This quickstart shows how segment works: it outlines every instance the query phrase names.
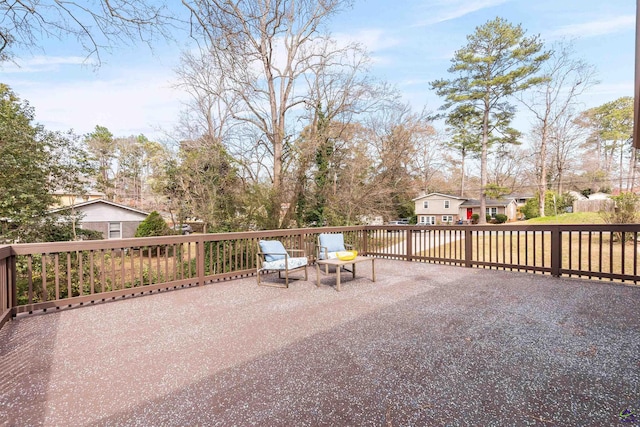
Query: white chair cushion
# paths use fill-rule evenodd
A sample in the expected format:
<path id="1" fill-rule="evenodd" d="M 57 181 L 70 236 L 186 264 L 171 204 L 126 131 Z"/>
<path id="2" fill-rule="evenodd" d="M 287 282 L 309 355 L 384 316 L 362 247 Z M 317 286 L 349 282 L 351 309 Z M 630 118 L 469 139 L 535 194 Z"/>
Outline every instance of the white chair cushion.
<path id="1" fill-rule="evenodd" d="M 281 260 L 270 261 L 266 261 L 262 263 L 262 270 L 285 270 L 285 259 L 279 259 Z M 307 265 L 308 261 L 306 257 L 288 257 L 288 269 L 290 270 L 301 267 Z"/>

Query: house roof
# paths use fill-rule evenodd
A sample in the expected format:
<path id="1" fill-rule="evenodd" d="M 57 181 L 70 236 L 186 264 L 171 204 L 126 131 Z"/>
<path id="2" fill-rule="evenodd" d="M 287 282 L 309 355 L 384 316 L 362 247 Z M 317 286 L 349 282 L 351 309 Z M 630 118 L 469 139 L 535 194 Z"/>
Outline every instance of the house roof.
<path id="1" fill-rule="evenodd" d="M 124 209 L 147 216 L 149 213 L 132 207 L 110 201 L 103 199 L 95 199 L 63 207 L 50 210 L 49 213 L 55 213 L 72 208 L 78 208 L 100 203 L 110 205 L 119 208 Z"/>
<path id="2" fill-rule="evenodd" d="M 507 207 L 510 203 L 514 203 L 514 199 L 504 199 L 498 200 L 490 199 L 486 199 L 486 207 L 498 206 Z M 479 207 L 481 203 L 480 200 L 474 199 L 468 199 L 460 205 L 462 206 L 473 207 Z"/>
<path id="3" fill-rule="evenodd" d="M 466 198 L 462 197 L 445 194 L 441 193 L 434 192 L 428 194 L 422 195 L 416 198 L 412 199 L 412 201 L 416 201 L 429 197 L 436 195 L 434 196 L 439 196 L 451 199 L 464 200 L 466 200 Z"/>
<path id="4" fill-rule="evenodd" d="M 601 200 L 608 199 L 610 198 L 610 194 L 599 192 L 595 193 L 593 193 L 589 195 L 588 194 L 588 199 L 591 200 Z"/>

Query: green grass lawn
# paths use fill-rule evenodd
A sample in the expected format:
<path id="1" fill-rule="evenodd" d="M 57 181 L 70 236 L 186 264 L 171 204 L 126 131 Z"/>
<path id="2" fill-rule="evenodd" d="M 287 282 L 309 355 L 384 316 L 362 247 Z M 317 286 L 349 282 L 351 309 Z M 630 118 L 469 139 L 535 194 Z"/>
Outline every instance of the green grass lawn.
<path id="1" fill-rule="evenodd" d="M 599 213 L 595 212 L 580 212 L 578 213 L 566 213 L 555 216 L 549 216 L 537 218 L 519 222 L 521 224 L 603 224 L 604 221 Z"/>

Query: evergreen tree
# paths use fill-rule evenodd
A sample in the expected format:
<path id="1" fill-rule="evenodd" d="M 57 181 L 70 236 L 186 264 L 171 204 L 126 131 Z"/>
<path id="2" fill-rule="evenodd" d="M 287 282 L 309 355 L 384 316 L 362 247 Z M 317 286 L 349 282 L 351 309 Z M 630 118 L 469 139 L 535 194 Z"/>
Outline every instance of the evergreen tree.
<path id="1" fill-rule="evenodd" d="M 436 80 L 430 84 L 438 95 L 445 98 L 444 109 L 462 106 L 476 110 L 481 117 L 481 212 L 486 211 L 487 158 L 492 136 L 496 133 L 505 134 L 509 139 L 513 133 L 509 127 L 516 110 L 508 101 L 508 97 L 545 80 L 534 76 L 550 55 L 542 50 L 543 46 L 538 37 L 525 37 L 525 32 L 520 25 L 516 26 L 499 17 L 476 28 L 475 32 L 467 37 L 467 45 L 455 52 L 449 72 L 456 76 L 450 80 Z M 484 215 L 480 215 L 480 222 L 485 223 Z"/>
<path id="2" fill-rule="evenodd" d="M 0 84 L 0 240 L 7 242 L 15 241 L 26 242 L 44 241 L 54 238 L 67 238 L 75 233 L 60 232 L 57 228 L 69 226 L 64 218 L 67 213 L 54 214 L 47 212 L 55 202 L 53 191 L 59 188 L 78 188 L 84 177 L 86 162 L 82 162 L 86 157 L 82 150 L 74 144 L 74 135 L 48 132 L 40 125 L 34 123 L 34 111 L 26 101 L 22 101 L 7 85 Z"/>

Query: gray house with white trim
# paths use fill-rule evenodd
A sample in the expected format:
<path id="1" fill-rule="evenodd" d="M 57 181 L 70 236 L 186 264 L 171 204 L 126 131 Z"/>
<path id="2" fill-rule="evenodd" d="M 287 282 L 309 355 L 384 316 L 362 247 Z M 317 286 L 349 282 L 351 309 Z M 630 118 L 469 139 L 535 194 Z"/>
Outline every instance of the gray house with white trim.
<path id="1" fill-rule="evenodd" d="M 98 231 L 102 233 L 105 239 L 117 239 L 134 237 L 138 226 L 148 215 L 148 213 L 131 207 L 102 199 L 97 199 L 53 210 L 52 212 L 57 212 L 73 208 L 82 218 L 79 228 Z"/>
<path id="2" fill-rule="evenodd" d="M 449 195 L 440 193 L 430 193 L 414 199 L 416 216 L 418 225 L 454 224 L 461 220 L 464 221 L 470 221 L 473 214 L 480 214 L 480 201 L 478 200 Z M 486 210 L 485 214 L 493 217 L 497 214 L 506 214 L 509 221 L 515 220 L 517 215 L 517 204 L 515 200 L 513 198 L 501 200 L 486 199 Z"/>

